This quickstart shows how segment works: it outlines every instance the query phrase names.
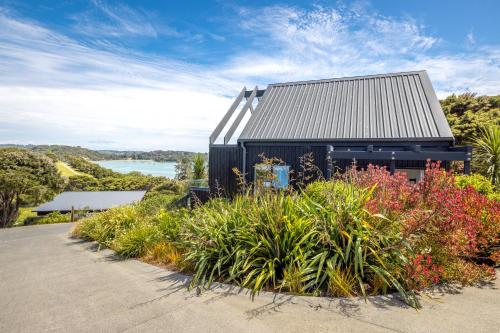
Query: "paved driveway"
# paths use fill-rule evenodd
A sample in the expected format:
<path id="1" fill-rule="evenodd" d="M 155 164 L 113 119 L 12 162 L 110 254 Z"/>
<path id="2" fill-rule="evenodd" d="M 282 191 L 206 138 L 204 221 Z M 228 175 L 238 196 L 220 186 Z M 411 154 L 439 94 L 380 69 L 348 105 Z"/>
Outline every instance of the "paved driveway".
<path id="1" fill-rule="evenodd" d="M 181 275 L 133 260 L 119 260 L 109 251 L 96 251 L 91 244 L 69 239 L 70 224 L 13 228 L 0 231 L 0 332 L 21 332 L 56 331 L 68 332 L 87 331 L 110 332 L 125 331 L 146 332 L 153 331 L 176 332 L 268 332 L 315 332 L 319 331 L 354 332 L 500 332 L 500 282 L 480 288 L 469 288 L 423 299 L 424 308 L 418 312 L 389 297 L 375 297 L 368 300 L 331 300 L 307 297 L 277 296 L 267 293 L 252 300 L 246 295 L 222 287 L 198 295 L 185 289 L 185 278 Z"/>

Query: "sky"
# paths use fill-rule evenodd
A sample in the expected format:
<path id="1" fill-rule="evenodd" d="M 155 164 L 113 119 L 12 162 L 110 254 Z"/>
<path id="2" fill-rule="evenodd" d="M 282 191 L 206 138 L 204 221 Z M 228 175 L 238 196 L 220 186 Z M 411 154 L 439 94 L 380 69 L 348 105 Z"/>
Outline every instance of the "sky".
<path id="1" fill-rule="evenodd" d="M 345 1 L 173 1 L 114 1 L 102 0 L 22 1 L 0 0 L 0 143 L 78 145 L 94 149 L 208 151 L 208 137 L 242 88 L 265 87 L 270 83 L 418 70 L 427 70 L 438 96 L 442 98 L 454 93 L 500 94 L 500 26 L 498 19 L 500 1 L 429 1 L 425 0 Z"/>

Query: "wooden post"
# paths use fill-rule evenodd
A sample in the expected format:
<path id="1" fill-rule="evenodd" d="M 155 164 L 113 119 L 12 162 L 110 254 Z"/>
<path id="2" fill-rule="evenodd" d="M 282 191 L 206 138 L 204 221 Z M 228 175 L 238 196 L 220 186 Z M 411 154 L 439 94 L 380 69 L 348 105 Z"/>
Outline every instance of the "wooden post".
<path id="1" fill-rule="evenodd" d="M 71 216 L 70 221 L 73 222 L 74 222 L 74 206 L 72 206 L 71 209 Z"/>
<path id="2" fill-rule="evenodd" d="M 471 170 L 470 169 L 470 162 L 471 164 L 470 160 L 466 160 L 465 162 L 464 160 L 464 174 L 469 175 Z"/>

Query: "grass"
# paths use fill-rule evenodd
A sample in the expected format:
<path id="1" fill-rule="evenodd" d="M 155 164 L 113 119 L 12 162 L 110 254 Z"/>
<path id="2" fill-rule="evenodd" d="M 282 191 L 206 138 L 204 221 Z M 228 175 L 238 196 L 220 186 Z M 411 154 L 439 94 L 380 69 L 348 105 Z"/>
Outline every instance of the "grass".
<path id="1" fill-rule="evenodd" d="M 56 167 L 57 169 L 61 174 L 64 178 L 68 178 L 73 176 L 77 176 L 84 175 L 84 173 L 74 170 L 73 168 L 64 162 L 60 161 L 57 161 L 56 163 Z"/>

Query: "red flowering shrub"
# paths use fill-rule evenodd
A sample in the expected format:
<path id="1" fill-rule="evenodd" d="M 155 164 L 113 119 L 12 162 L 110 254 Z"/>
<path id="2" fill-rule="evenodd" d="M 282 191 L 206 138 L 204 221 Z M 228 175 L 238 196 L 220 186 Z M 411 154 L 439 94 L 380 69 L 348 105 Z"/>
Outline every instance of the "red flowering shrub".
<path id="1" fill-rule="evenodd" d="M 410 183 L 407 179 L 405 174 L 401 173 L 397 173 L 393 175 L 384 167 L 374 166 L 370 164 L 366 170 L 361 171 L 353 168 L 348 171 L 347 175 L 357 186 L 369 188 L 375 185 L 375 189 L 374 198 L 367 204 L 367 208 L 374 213 L 380 213 L 382 212 L 388 216 L 393 214 L 397 214 L 403 212 L 412 207 L 417 203 L 418 197 L 415 184 Z"/>
<path id="2" fill-rule="evenodd" d="M 496 266 L 500 265 L 500 250 L 496 250 L 489 256 L 490 260 L 492 260 Z"/>
<path id="3" fill-rule="evenodd" d="M 416 290 L 420 290 L 440 282 L 442 278 L 444 272 L 444 268 L 432 262 L 432 256 L 425 254 L 419 254 L 412 260 L 411 264 L 407 266 L 408 285 L 411 289 Z"/>
<path id="4" fill-rule="evenodd" d="M 430 251 L 433 260 L 443 266 L 464 258 L 471 260 L 477 260 L 487 258 L 491 253 L 492 247 L 500 242 L 500 202 L 489 199 L 469 186 L 462 188 L 457 186 L 452 173 L 442 170 L 439 163 L 428 163 L 424 178 L 416 184 L 409 183 L 404 174 L 396 174 L 392 176 L 385 168 L 370 165 L 366 170 L 359 171 L 354 168 L 347 173 L 347 177 L 358 186 L 371 188 L 375 186 L 373 198 L 366 204 L 366 208 L 373 213 L 381 213 L 393 219 L 401 221 L 403 235 L 410 242 L 416 254 Z M 413 281 L 415 287 L 420 288 L 433 279 L 436 275 L 429 276 L 418 271 L 416 266 L 408 269 L 409 281 Z M 455 271 L 467 268 L 467 264 L 455 265 Z M 420 262 L 423 257 L 417 256 L 415 260 Z"/>

